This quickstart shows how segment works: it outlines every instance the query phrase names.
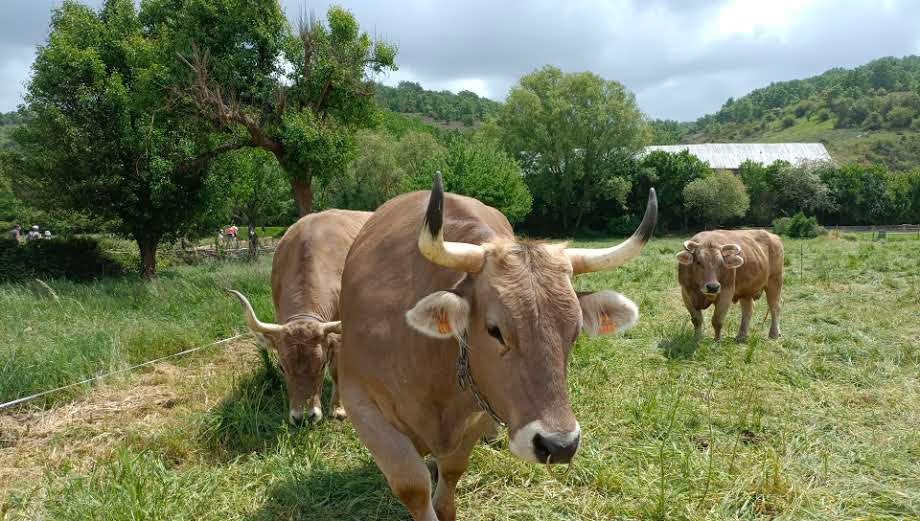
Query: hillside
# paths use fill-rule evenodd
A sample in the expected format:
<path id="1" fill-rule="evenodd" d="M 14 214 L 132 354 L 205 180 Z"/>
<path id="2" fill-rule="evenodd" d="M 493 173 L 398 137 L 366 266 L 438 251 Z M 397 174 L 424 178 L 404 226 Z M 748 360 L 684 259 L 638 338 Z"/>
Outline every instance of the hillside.
<path id="1" fill-rule="evenodd" d="M 430 124 L 445 129 L 460 129 L 477 126 L 491 114 L 498 110 L 500 103 L 480 96 L 470 91 L 462 91 L 456 94 L 448 91 L 434 91 L 426 90 L 417 83 L 402 81 L 395 87 L 377 84 L 376 97 L 380 105 L 394 112 L 412 115 Z"/>
<path id="2" fill-rule="evenodd" d="M 904 171 L 920 167 L 920 56 L 909 56 L 902 58 L 882 58 L 853 69 L 836 68 L 811 78 L 774 83 L 740 98 L 727 100 L 720 110 L 690 123 L 667 121 L 653 122 L 656 144 L 689 142 L 823 142 L 837 162 L 883 163 L 891 170 Z"/>

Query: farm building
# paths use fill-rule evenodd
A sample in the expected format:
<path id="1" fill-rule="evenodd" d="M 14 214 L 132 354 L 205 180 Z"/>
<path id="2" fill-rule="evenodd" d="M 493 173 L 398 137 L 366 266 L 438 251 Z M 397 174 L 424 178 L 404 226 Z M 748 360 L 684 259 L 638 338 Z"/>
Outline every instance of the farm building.
<path id="1" fill-rule="evenodd" d="M 833 160 L 822 143 L 736 143 L 726 144 L 712 143 L 707 144 L 658 145 L 645 147 L 643 155 L 653 151 L 662 151 L 670 153 L 678 153 L 686 150 L 703 161 L 709 164 L 712 169 L 737 171 L 741 164 L 749 160 L 767 165 L 771 164 L 778 160 L 782 160 L 797 166 L 804 162 L 829 162 Z"/>

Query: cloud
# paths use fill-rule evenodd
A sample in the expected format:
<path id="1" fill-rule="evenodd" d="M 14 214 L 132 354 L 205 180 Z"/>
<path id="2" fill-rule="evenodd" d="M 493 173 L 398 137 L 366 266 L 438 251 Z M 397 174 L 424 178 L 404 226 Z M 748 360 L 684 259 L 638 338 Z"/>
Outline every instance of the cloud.
<path id="1" fill-rule="evenodd" d="M 738 97 L 770 82 L 810 76 L 838 66 L 852 67 L 886 55 L 900 56 L 920 51 L 920 39 L 915 30 L 920 3 L 912 0 L 855 1 L 839 0 L 646 0 L 591 0 L 567 3 L 545 0 L 514 2 L 408 0 L 399 3 L 368 0 L 344 2 L 357 16 L 363 28 L 398 45 L 400 70 L 381 78 L 386 84 L 411 79 L 430 89 L 470 90 L 500 101 L 520 76 L 549 63 L 567 71 L 593 71 L 608 79 L 616 79 L 635 92 L 641 108 L 651 116 L 687 120 L 717 110 L 728 96 Z M 22 50 L 44 40 L 50 7 L 58 1 L 15 1 L 15 13 L 0 23 L 0 67 L 13 82 L 0 87 L 0 111 L 13 108 L 29 71 Z M 303 10 L 303 0 L 282 0 L 288 14 L 294 20 Z M 321 0 L 306 5 L 322 17 L 330 2 Z"/>

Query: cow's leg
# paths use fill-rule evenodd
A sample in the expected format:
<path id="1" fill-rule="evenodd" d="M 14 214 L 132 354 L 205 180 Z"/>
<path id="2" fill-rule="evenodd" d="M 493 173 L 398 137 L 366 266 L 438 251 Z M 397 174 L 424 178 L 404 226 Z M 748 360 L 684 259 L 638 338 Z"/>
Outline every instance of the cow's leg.
<path id="1" fill-rule="evenodd" d="M 337 358 L 334 349 L 330 354 L 329 365 L 329 369 L 332 382 L 331 407 L 332 413 L 332 417 L 338 420 L 343 420 L 347 417 L 347 413 L 342 405 L 339 391 L 337 367 Z"/>
<path id="2" fill-rule="evenodd" d="M 696 338 L 699 339 L 702 335 L 702 330 L 703 318 L 701 310 L 697 309 L 692 298 L 688 293 L 686 289 L 682 287 L 682 295 L 685 306 L 691 317 L 691 321 L 694 327 L 694 333 Z"/>
<path id="3" fill-rule="evenodd" d="M 781 273 L 780 275 L 771 277 L 766 289 L 767 301 L 769 307 L 771 318 L 771 325 L 768 338 L 775 339 L 781 336 L 779 324 L 780 311 L 780 296 L 783 283 Z"/>
<path id="4" fill-rule="evenodd" d="M 742 315 L 738 334 L 736 338 L 736 342 L 744 342 L 748 339 L 750 321 L 752 316 L 753 308 L 753 300 L 749 298 L 740 299 L 741 311 Z"/>
<path id="5" fill-rule="evenodd" d="M 358 389 L 346 387 L 341 390 L 344 401 L 358 435 L 370 452 L 394 493 L 405 506 L 415 521 L 439 521 L 435 513 L 431 499 L 431 478 L 423 459 L 409 439 L 390 424 L 375 405 Z"/>
<path id="6" fill-rule="evenodd" d="M 462 475 L 467 469 L 471 452 L 478 441 L 490 430 L 497 430 L 497 425 L 487 416 L 483 414 L 479 421 L 468 429 L 464 435 L 459 446 L 453 453 L 436 458 L 438 478 L 434 496 L 434 507 L 439 521 L 456 521 L 456 510 L 455 497 L 457 484 Z"/>
<path id="7" fill-rule="evenodd" d="M 712 320 L 712 325 L 714 329 L 714 339 L 718 342 L 721 338 L 721 332 L 725 317 L 732 303 L 732 297 L 730 293 L 724 290 L 724 287 L 722 292 L 717 299 L 713 313 Z"/>

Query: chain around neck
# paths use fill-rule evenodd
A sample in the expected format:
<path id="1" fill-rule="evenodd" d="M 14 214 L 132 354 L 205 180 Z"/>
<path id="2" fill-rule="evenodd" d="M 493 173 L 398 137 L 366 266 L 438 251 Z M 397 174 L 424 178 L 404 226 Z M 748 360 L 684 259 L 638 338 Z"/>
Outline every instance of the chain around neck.
<path id="1" fill-rule="evenodd" d="M 480 408 L 484 410 L 491 417 L 494 422 L 500 426 L 505 426 L 506 424 L 499 416 L 485 397 L 484 397 L 476 384 L 471 371 L 469 359 L 469 349 L 466 334 L 461 335 L 455 335 L 458 342 L 459 349 L 458 366 L 458 383 L 461 390 L 466 390 L 468 386 Z"/>

